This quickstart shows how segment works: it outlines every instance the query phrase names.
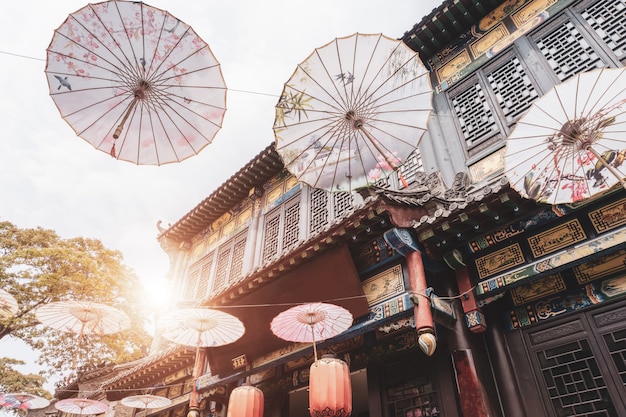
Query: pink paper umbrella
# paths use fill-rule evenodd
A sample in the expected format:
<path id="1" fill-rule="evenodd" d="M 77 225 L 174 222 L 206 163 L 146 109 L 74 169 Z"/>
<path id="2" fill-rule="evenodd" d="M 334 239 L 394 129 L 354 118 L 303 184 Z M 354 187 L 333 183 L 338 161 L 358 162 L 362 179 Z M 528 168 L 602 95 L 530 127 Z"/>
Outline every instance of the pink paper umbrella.
<path id="1" fill-rule="evenodd" d="M 277 315 L 272 321 L 270 326 L 272 331 L 277 337 L 288 341 L 313 344 L 315 360 L 317 360 L 316 342 L 322 341 L 338 335 L 348 329 L 353 324 L 353 316 L 347 309 L 333 304 L 325 303 L 308 303 L 293 307 Z"/>
<path id="2" fill-rule="evenodd" d="M 197 154 L 211 142 L 221 127 L 226 108 L 226 88 L 219 64 L 209 47 L 190 26 L 169 13 L 139 1 L 106 1 L 88 5 L 71 14 L 55 31 L 47 51 L 46 73 L 50 94 L 62 117 L 80 137 L 97 149 L 118 159 L 142 165 L 160 165 L 181 161 Z"/>

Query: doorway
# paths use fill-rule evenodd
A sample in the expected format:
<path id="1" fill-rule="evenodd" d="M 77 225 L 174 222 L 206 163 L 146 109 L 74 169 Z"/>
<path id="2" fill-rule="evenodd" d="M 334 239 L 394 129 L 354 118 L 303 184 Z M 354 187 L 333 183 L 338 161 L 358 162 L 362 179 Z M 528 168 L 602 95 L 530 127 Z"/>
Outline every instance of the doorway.
<path id="1" fill-rule="evenodd" d="M 562 319 L 554 319 L 543 325 L 530 328 L 524 332 L 524 341 L 532 364 L 534 376 L 542 398 L 547 415 L 555 417 L 570 416 L 591 416 L 618 417 L 626 415 L 626 301 L 616 303 L 575 314 Z"/>

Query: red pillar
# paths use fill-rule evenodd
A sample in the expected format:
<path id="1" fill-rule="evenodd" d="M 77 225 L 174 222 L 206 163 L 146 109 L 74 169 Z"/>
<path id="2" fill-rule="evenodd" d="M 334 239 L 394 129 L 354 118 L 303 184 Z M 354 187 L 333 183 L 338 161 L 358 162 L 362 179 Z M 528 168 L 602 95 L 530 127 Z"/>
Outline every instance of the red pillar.
<path id="1" fill-rule="evenodd" d="M 407 267 L 409 275 L 410 287 L 411 292 L 415 295 L 418 304 L 414 307 L 415 323 L 418 333 L 423 329 L 427 329 L 434 330 L 432 315 L 430 305 L 430 300 L 426 293 L 427 286 L 425 273 L 422 259 L 422 255 L 420 251 L 414 251 L 406 254 Z"/>
<path id="2" fill-rule="evenodd" d="M 206 349 L 202 348 L 197 348 L 194 366 L 193 371 L 193 384 L 192 391 L 190 394 L 189 406 L 189 410 L 188 417 L 194 417 L 199 414 L 199 395 L 197 391 L 197 380 L 203 373 L 206 361 Z"/>
<path id="3" fill-rule="evenodd" d="M 415 250 L 410 252 L 406 253 L 407 268 L 409 276 L 410 290 L 416 303 L 414 307 L 414 315 L 416 328 L 418 336 L 418 342 L 421 350 L 429 356 L 433 354 L 436 348 L 436 339 L 431 309 L 430 299 L 426 293 L 427 285 L 421 251 Z"/>
<path id="4" fill-rule="evenodd" d="M 467 327 L 474 333 L 481 333 L 486 331 L 486 324 L 484 316 L 477 303 L 469 275 L 467 266 L 463 266 L 455 269 L 455 273 L 460 294 L 465 294 L 461 299 Z"/>

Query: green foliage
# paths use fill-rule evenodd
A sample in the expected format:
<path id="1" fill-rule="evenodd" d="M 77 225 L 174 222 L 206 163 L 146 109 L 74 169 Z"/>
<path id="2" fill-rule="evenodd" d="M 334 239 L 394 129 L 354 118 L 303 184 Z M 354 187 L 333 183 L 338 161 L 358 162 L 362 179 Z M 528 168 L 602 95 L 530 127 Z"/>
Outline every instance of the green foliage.
<path id="1" fill-rule="evenodd" d="M 23 361 L 7 358 L 0 358 L 0 392 L 7 393 L 24 392 L 46 398 L 50 400 L 53 395 L 43 388 L 43 384 L 45 383 L 45 378 L 39 375 L 29 374 L 23 374 L 14 369 L 14 366 L 19 365 L 25 365 Z"/>
<path id="2" fill-rule="evenodd" d="M 19 303 L 19 311 L 12 318 L 0 319 L 0 339 L 9 335 L 20 338 L 40 353 L 38 363 L 47 369 L 46 376 L 68 374 L 76 357 L 78 369 L 89 370 L 103 363 L 120 363 L 144 356 L 151 339 L 145 330 L 146 319 L 142 314 L 142 296 L 144 292 L 138 277 L 122 263 L 123 259 L 121 252 L 107 249 L 98 239 L 80 238 L 62 239 L 54 231 L 41 228 L 21 229 L 8 222 L 0 222 L 0 287 L 12 294 Z M 37 308 L 48 303 L 68 300 L 88 300 L 122 309 L 131 319 L 131 328 L 113 335 L 83 337 L 77 350 L 77 335 L 52 329 L 38 323 L 35 314 Z"/>

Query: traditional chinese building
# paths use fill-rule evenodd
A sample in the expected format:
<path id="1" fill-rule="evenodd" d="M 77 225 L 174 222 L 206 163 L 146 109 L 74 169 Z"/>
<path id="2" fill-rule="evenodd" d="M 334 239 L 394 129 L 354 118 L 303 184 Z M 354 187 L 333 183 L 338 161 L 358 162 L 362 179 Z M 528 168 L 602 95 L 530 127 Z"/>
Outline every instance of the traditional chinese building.
<path id="1" fill-rule="evenodd" d="M 321 300 L 347 308 L 355 319 L 351 329 L 318 345 L 319 350 L 336 354 L 350 365 L 353 395 L 353 416 L 413 417 L 424 416 L 626 416 L 626 192 L 621 188 L 606 189 L 599 196 L 568 205 L 548 205 L 523 197 L 509 185 L 503 163 L 507 137 L 532 103 L 555 86 L 582 72 L 604 67 L 622 67 L 626 56 L 626 2 L 622 0 L 448 0 L 404 34 L 402 40 L 419 54 L 431 71 L 434 111 L 418 150 L 398 171 L 408 184 L 398 178 L 359 193 L 328 193 L 297 182 L 285 169 L 272 144 L 158 237 L 170 257 L 172 286 L 180 305 L 212 306 L 239 317 L 247 331 L 235 344 L 203 349 L 206 361 L 201 378 L 193 380 L 194 351 L 157 342 L 154 355 L 102 386 L 111 402 L 146 389 L 174 400 L 170 407 L 147 412 L 158 417 L 184 417 L 194 385 L 200 396 L 201 416 L 224 415 L 230 392 L 246 379 L 264 392 L 266 417 L 308 417 L 308 376 L 314 353 L 311 345 L 288 343 L 271 334 L 269 321 L 290 305 Z M 425 353 L 418 341 L 425 307 L 432 318 L 429 330 L 437 338 L 434 352 Z M 423 269 L 424 283 L 416 278 Z"/>

